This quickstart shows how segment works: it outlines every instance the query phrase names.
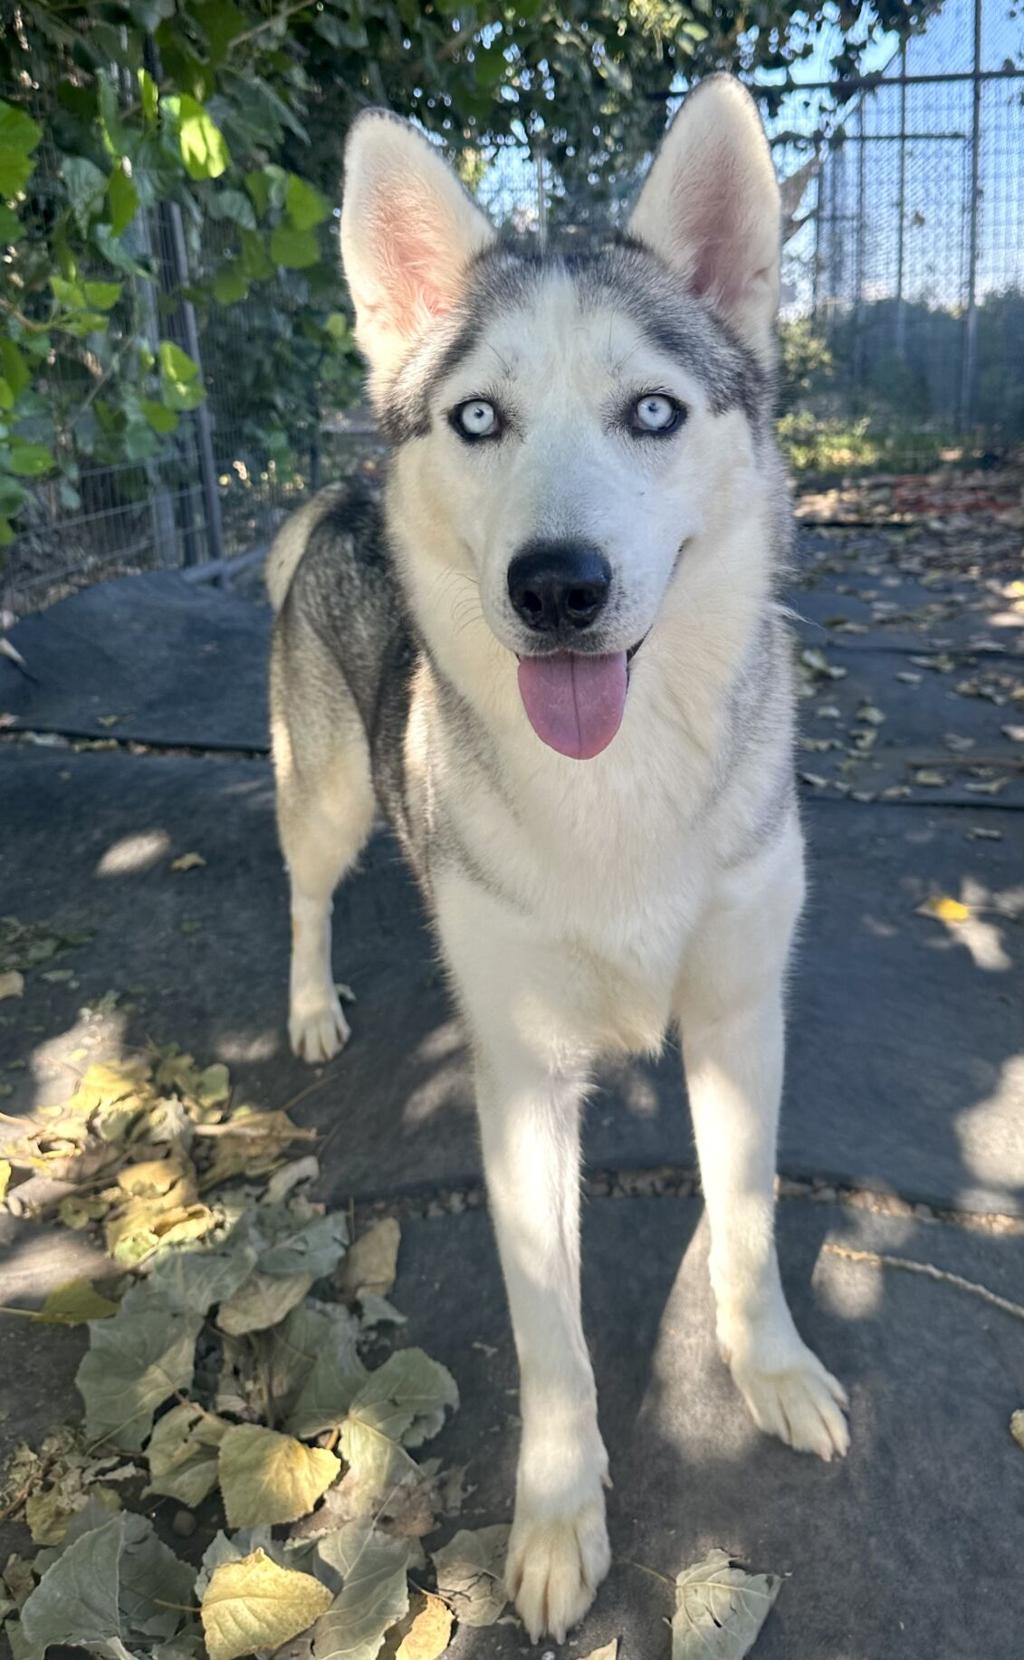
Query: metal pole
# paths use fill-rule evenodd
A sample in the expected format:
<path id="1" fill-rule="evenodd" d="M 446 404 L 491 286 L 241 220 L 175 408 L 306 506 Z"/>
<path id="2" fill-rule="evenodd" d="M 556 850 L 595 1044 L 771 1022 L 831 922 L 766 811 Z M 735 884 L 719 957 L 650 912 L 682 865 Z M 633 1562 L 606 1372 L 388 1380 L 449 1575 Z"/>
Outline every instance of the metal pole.
<path id="1" fill-rule="evenodd" d="M 907 89 L 905 80 L 907 60 L 906 45 L 901 48 L 900 60 L 901 64 L 899 158 L 897 261 L 896 288 L 896 307 L 894 341 L 896 355 L 902 361 L 906 359 L 906 310 L 904 298 L 905 230 L 906 201 L 907 139 Z"/>
<path id="2" fill-rule="evenodd" d="M 864 141 L 864 99 L 858 105 L 857 118 L 859 142 L 857 149 L 857 208 L 855 266 L 856 295 L 855 300 L 855 334 L 853 360 L 854 374 L 854 392 L 858 391 L 861 385 L 863 362 L 864 305 L 865 225 L 865 163 L 866 147 Z"/>
<path id="3" fill-rule="evenodd" d="M 973 421 L 975 404 L 977 352 L 977 272 L 979 245 L 981 106 L 982 0 L 974 0 L 971 155 L 968 252 L 968 293 L 964 324 L 960 421 L 961 431 L 967 431 Z"/>
<path id="4" fill-rule="evenodd" d="M 548 208 L 545 173 L 545 153 L 543 143 L 539 141 L 535 154 L 535 169 L 539 242 L 542 251 L 546 248 L 548 236 Z"/>
<path id="5" fill-rule="evenodd" d="M 207 552 L 209 560 L 221 560 L 224 556 L 224 548 L 220 501 L 212 439 L 212 428 L 208 403 L 205 399 L 193 412 L 208 542 Z M 167 215 L 172 266 L 176 286 L 183 292 L 189 281 L 187 254 L 180 206 L 175 202 L 164 203 Z M 183 297 L 180 306 L 185 350 L 202 371 L 200 344 L 194 306 Z"/>
<path id="6" fill-rule="evenodd" d="M 814 243 L 812 273 L 812 297 L 811 310 L 812 322 L 817 326 L 819 299 L 819 286 L 821 263 L 822 221 L 825 198 L 825 190 L 823 176 L 827 162 L 827 150 L 815 179 L 816 190 Z"/>

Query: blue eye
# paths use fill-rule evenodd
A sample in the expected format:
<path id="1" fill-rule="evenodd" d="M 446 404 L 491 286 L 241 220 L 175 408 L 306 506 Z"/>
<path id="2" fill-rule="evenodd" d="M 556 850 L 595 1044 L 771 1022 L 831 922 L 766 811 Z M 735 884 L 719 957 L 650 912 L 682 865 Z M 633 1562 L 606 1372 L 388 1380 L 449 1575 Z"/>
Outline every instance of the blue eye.
<path id="1" fill-rule="evenodd" d="M 501 421 L 495 406 L 486 399 L 469 399 L 452 410 L 450 418 L 451 423 L 460 436 L 472 441 L 498 437 L 501 431 Z"/>
<path id="2" fill-rule="evenodd" d="M 631 426 L 635 432 L 661 436 L 675 431 L 686 418 L 686 409 L 669 395 L 658 393 L 647 393 L 637 400 L 631 412 Z"/>

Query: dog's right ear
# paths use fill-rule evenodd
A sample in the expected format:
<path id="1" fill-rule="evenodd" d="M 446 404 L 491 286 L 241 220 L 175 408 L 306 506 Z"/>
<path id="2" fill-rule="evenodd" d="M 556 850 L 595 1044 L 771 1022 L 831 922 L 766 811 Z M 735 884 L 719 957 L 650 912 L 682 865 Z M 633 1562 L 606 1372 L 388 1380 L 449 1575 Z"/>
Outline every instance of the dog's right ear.
<path id="1" fill-rule="evenodd" d="M 352 127 L 346 147 L 341 233 L 342 258 L 356 313 L 356 339 L 371 368 L 371 391 L 381 391 L 416 337 L 453 307 L 462 289 L 467 265 L 495 236 L 494 228 L 470 197 L 437 149 L 414 126 L 384 110 L 370 110 L 361 115 Z"/>

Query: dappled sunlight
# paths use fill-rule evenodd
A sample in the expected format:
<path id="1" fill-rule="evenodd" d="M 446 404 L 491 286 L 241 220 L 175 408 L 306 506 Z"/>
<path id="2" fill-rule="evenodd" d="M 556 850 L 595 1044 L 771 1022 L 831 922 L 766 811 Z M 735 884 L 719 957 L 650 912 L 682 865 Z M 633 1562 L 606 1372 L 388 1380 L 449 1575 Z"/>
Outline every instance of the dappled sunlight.
<path id="1" fill-rule="evenodd" d="M 74 1023 L 62 1032 L 43 1040 L 32 1049 L 29 1059 L 29 1069 L 37 1090 L 29 1113 L 60 1101 L 73 1092 L 80 1077 L 91 1063 L 98 1060 L 117 1061 L 124 1056 L 127 1011 L 100 998 L 96 1005 L 83 1005 Z"/>
<path id="2" fill-rule="evenodd" d="M 281 1052 L 283 1040 L 281 1031 L 265 1030 L 257 1033 L 227 1032 L 218 1035 L 213 1047 L 216 1059 L 232 1064 L 256 1063 L 269 1060 Z"/>
<path id="3" fill-rule="evenodd" d="M 35 1306 L 52 1291 L 72 1278 L 80 1277 L 93 1279 L 116 1272 L 116 1267 L 89 1237 L 62 1228 L 57 1232 L 34 1229 L 24 1231 L 14 1247 L 6 1246 L 4 1252 L 4 1302 L 10 1306 Z"/>
<path id="4" fill-rule="evenodd" d="M 165 830 L 151 830 L 126 836 L 112 843 L 102 854 L 96 865 L 95 874 L 100 877 L 110 877 L 134 874 L 150 869 L 159 861 L 167 857 L 171 849 L 171 838 Z"/>
<path id="5" fill-rule="evenodd" d="M 1024 1111 L 1020 1110 L 1024 1097 L 1024 1054 L 1018 1053 L 1004 1062 L 997 1087 L 985 1098 L 956 1115 L 954 1126 L 965 1171 L 989 1190 L 978 1195 L 967 1185 L 961 1190 L 960 1203 L 971 1207 L 989 1204 L 992 1188 L 1006 1195 L 1006 1209 L 1014 1209 L 1024 1194 Z"/>

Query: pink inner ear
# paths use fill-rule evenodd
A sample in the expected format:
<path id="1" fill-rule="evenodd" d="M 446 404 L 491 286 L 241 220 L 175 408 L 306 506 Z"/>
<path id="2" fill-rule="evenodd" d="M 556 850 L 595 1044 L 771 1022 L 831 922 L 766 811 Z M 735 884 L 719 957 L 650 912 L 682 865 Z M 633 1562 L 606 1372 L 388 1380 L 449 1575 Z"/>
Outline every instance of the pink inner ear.
<path id="1" fill-rule="evenodd" d="M 438 317 L 450 308 L 456 298 L 458 265 L 444 244 L 443 229 L 431 215 L 426 203 L 406 190 L 396 190 L 388 196 L 378 216 L 376 234 L 381 269 L 395 326 L 403 333 L 411 332 L 433 317 Z"/>
<path id="2" fill-rule="evenodd" d="M 739 299 L 750 280 L 753 249 L 751 233 L 727 158 L 722 158 L 722 164 L 711 172 L 715 186 L 698 191 L 683 184 L 678 185 L 677 221 L 679 242 L 695 249 L 689 280 L 690 289 L 700 297 L 727 307 Z"/>

